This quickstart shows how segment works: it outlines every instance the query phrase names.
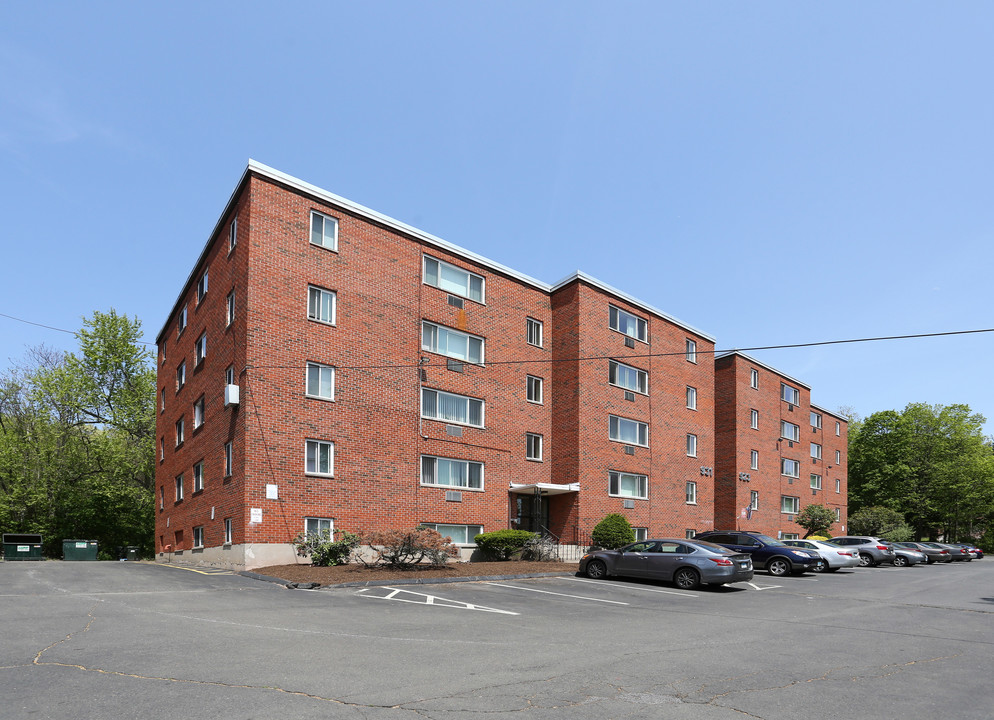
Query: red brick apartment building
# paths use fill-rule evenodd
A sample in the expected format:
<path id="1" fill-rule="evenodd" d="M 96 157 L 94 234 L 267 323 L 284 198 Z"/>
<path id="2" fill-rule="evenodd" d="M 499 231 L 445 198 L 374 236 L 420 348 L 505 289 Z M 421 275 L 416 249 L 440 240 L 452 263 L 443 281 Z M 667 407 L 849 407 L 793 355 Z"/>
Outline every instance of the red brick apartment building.
<path id="1" fill-rule="evenodd" d="M 676 536 L 714 528 L 714 338 L 580 272 L 552 286 L 260 164 L 250 161 L 157 338 L 159 399 L 156 537 L 160 558 L 179 555 L 190 561 L 249 568 L 295 560 L 289 541 L 303 530 L 375 530 L 431 524 L 471 552 L 474 534 L 510 527 L 549 531 L 566 544 L 580 542 L 607 512 L 621 512 L 642 534 Z"/>
<path id="2" fill-rule="evenodd" d="M 755 530 L 777 537 L 803 537 L 806 531 L 794 522 L 795 515 L 808 504 L 821 504 L 835 510 L 837 520 L 832 533 L 845 534 L 847 524 L 847 423 L 844 418 L 811 404 L 808 386 L 744 354 L 735 352 L 715 358 L 716 435 L 714 523 L 720 529 Z"/>

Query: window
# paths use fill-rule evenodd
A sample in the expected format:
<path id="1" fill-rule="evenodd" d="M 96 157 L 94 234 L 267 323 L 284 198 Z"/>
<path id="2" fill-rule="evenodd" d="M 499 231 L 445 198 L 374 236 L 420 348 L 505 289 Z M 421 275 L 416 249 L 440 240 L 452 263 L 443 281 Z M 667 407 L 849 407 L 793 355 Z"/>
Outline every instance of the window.
<path id="1" fill-rule="evenodd" d="M 822 476 L 818 474 L 810 474 L 810 488 L 817 490 L 822 490 Z"/>
<path id="2" fill-rule="evenodd" d="M 751 367 L 750 372 L 750 387 L 754 389 L 758 389 L 759 383 L 759 373 L 757 369 Z"/>
<path id="3" fill-rule="evenodd" d="M 233 290 L 227 295 L 226 306 L 226 326 L 230 326 L 234 320 L 235 314 L 235 291 Z"/>
<path id="4" fill-rule="evenodd" d="M 840 522 L 841 520 L 841 512 L 840 508 L 836 507 L 834 510 L 835 514 L 836 522 Z"/>
<path id="5" fill-rule="evenodd" d="M 422 417 L 429 419 L 478 427 L 484 427 L 484 404 L 482 400 L 426 388 L 422 388 L 421 404 L 422 408 Z"/>
<path id="6" fill-rule="evenodd" d="M 686 392 L 686 405 L 688 409 L 697 409 L 697 392 L 696 388 L 687 385 Z"/>
<path id="7" fill-rule="evenodd" d="M 195 365 L 199 366 L 202 363 L 206 356 L 207 346 L 207 337 L 206 331 L 197 339 L 195 346 Z"/>
<path id="8" fill-rule="evenodd" d="M 750 469 L 754 470 L 758 470 L 759 458 L 759 452 L 756 450 L 751 450 L 750 463 Z"/>
<path id="9" fill-rule="evenodd" d="M 196 493 L 204 489 L 204 474 L 203 461 L 199 461 L 193 467 L 193 491 Z"/>
<path id="10" fill-rule="evenodd" d="M 185 360 L 177 367 L 176 378 L 176 390 L 177 392 L 182 389 L 185 384 L 186 376 L 185 369 Z"/>
<path id="11" fill-rule="evenodd" d="M 181 474 L 175 478 L 175 498 L 177 502 L 182 501 L 183 499 L 183 475 Z"/>
<path id="12" fill-rule="evenodd" d="M 225 370 L 225 383 L 229 385 L 235 384 L 234 367 L 229 365 Z"/>
<path id="13" fill-rule="evenodd" d="M 527 401 L 540 404 L 543 403 L 543 379 L 535 376 L 527 376 L 526 383 L 526 397 Z"/>
<path id="14" fill-rule="evenodd" d="M 781 423 L 781 437 L 794 441 L 799 441 L 799 426 L 782 420 Z"/>
<path id="15" fill-rule="evenodd" d="M 543 323 L 532 318 L 526 318 L 526 342 L 531 345 L 542 347 L 543 343 Z"/>
<path id="16" fill-rule="evenodd" d="M 648 443 L 647 439 L 648 425 L 645 423 L 627 419 L 611 415 L 609 418 L 609 438 L 614 441 L 647 447 Z"/>
<path id="17" fill-rule="evenodd" d="M 334 521 L 330 518 L 309 517 L 305 519 L 305 528 L 304 532 L 306 536 L 327 534 L 329 538 L 333 538 L 334 526 Z"/>
<path id="18" fill-rule="evenodd" d="M 749 509 L 754 510 L 759 510 L 759 491 L 750 491 L 750 500 Z"/>
<path id="19" fill-rule="evenodd" d="M 835 423 L 835 435 L 840 437 L 841 433 L 841 423 L 837 421 Z"/>
<path id="20" fill-rule="evenodd" d="M 232 519 L 227 517 L 224 521 L 224 544 L 228 545 L 232 544 L 232 539 L 233 535 L 232 530 Z"/>
<path id="21" fill-rule="evenodd" d="M 334 400 L 334 391 L 335 369 L 334 367 L 311 362 L 306 362 L 306 385 L 305 394 L 309 397 Z"/>
<path id="22" fill-rule="evenodd" d="M 822 459 L 822 445 L 815 443 L 810 443 L 810 453 L 811 457 L 818 460 Z"/>
<path id="23" fill-rule="evenodd" d="M 165 411 L 166 393 L 166 389 L 162 387 L 160 394 L 160 413 L 163 413 Z"/>
<path id="24" fill-rule="evenodd" d="M 336 293 L 316 286 L 309 286 L 308 291 L 308 319 L 328 324 L 334 325 L 336 321 L 336 312 L 337 298 Z"/>
<path id="25" fill-rule="evenodd" d="M 193 528 L 193 549 L 204 548 L 204 530 L 203 526 L 197 526 Z"/>
<path id="26" fill-rule="evenodd" d="M 647 372 L 612 360 L 609 363 L 609 383 L 613 385 L 621 387 L 631 391 L 643 394 L 647 394 Z"/>
<path id="27" fill-rule="evenodd" d="M 697 504 L 697 483 L 693 481 L 687 481 L 686 486 L 685 495 L 687 504 Z"/>
<path id="28" fill-rule="evenodd" d="M 164 437 L 160 437 L 160 462 L 164 461 L 165 453 L 165 444 Z"/>
<path id="29" fill-rule="evenodd" d="M 687 362 L 697 363 L 697 355 L 696 342 L 688 338 L 685 342 L 685 353 Z"/>
<path id="30" fill-rule="evenodd" d="M 470 299 L 480 303 L 484 303 L 484 278 L 480 276 L 426 255 L 423 264 L 424 273 L 423 282 L 451 294 Z M 539 337 L 539 345 L 542 337 Z"/>
<path id="31" fill-rule="evenodd" d="M 798 540 L 800 536 L 796 533 L 792 533 L 780 532 L 780 539 L 785 540 Z"/>
<path id="32" fill-rule="evenodd" d="M 237 218 L 232 220 L 232 221 L 229 227 L 229 252 L 234 249 L 237 243 Z"/>
<path id="33" fill-rule="evenodd" d="M 473 364 L 483 364 L 484 356 L 484 339 L 431 323 L 423 320 L 422 327 L 422 350 L 435 353 Z"/>
<path id="34" fill-rule="evenodd" d="M 698 437 L 694 434 L 686 434 L 686 454 L 691 457 L 697 457 L 697 443 Z"/>
<path id="35" fill-rule="evenodd" d="M 187 309 L 185 305 L 179 312 L 177 320 L 177 338 L 181 335 L 185 329 L 187 325 Z"/>
<path id="36" fill-rule="evenodd" d="M 198 281 L 197 290 L 197 297 L 198 305 L 202 302 L 207 293 L 208 287 L 208 272 L 206 269 L 205 271 Z"/>
<path id="37" fill-rule="evenodd" d="M 203 395 L 193 404 L 193 426 L 194 431 L 204 424 L 204 406 L 205 400 Z"/>
<path id="38" fill-rule="evenodd" d="M 224 477 L 231 477 L 233 473 L 233 445 L 231 441 L 224 443 Z"/>
<path id="39" fill-rule="evenodd" d="M 841 480 L 836 478 L 835 483 L 835 492 L 837 493 L 841 493 Z"/>
<path id="40" fill-rule="evenodd" d="M 799 512 L 799 498 L 792 496 L 781 496 L 781 513 L 796 514 Z"/>
<path id="41" fill-rule="evenodd" d="M 475 536 L 483 533 L 483 525 L 460 525 L 452 524 L 422 523 L 422 527 L 433 529 L 440 533 L 444 537 L 448 537 L 453 544 L 460 545 L 471 545 L 475 544 Z"/>
<path id="42" fill-rule="evenodd" d="M 835 454 L 835 461 L 836 465 L 841 465 L 841 451 L 836 449 Z"/>
<path id="43" fill-rule="evenodd" d="M 810 423 L 812 428 L 821 429 L 822 427 L 822 415 L 813 411 L 810 414 Z"/>
<path id="44" fill-rule="evenodd" d="M 165 498 L 164 489 L 164 485 L 160 485 L 159 491 L 160 490 L 159 496 L 160 498 L 160 511 L 164 509 L 164 496 Z"/>
<path id="45" fill-rule="evenodd" d="M 538 434 L 530 433 L 526 433 L 526 459 L 536 461 L 542 461 L 543 457 L 543 436 Z"/>
<path id="46" fill-rule="evenodd" d="M 178 447 L 183 444 L 184 440 L 184 419 L 182 418 L 175 423 L 176 437 L 176 446 Z"/>
<path id="47" fill-rule="evenodd" d="M 609 472 L 609 496 L 642 499 L 647 499 L 647 476 L 621 472 Z"/>
<path id="48" fill-rule="evenodd" d="M 798 461 L 784 458 L 782 461 L 782 475 L 793 478 L 799 478 L 799 470 L 800 464 Z"/>
<path id="49" fill-rule="evenodd" d="M 781 394 L 782 400 L 794 405 L 799 405 L 799 392 L 797 389 L 785 384 L 781 383 Z"/>
<path id="50" fill-rule="evenodd" d="M 694 529 L 688 529 L 685 531 L 685 535 L 686 539 L 692 539 L 697 536 L 696 535 L 696 530 Z"/>
<path id="51" fill-rule="evenodd" d="M 313 440 L 306 440 L 306 448 L 305 471 L 307 474 L 333 476 L 333 462 L 334 446 L 332 442 Z"/>
<path id="52" fill-rule="evenodd" d="M 644 541 L 648 539 L 648 527 L 631 527 L 635 535 L 635 541 L 640 542 Z"/>
<path id="53" fill-rule="evenodd" d="M 612 329 L 639 340 L 643 342 L 647 342 L 647 321 L 612 305 L 609 308 L 609 327 Z"/>
<path id="54" fill-rule="evenodd" d="M 310 217 L 310 243 L 330 250 L 337 251 L 337 245 L 338 223 L 337 219 L 316 211 L 312 211 Z"/>
<path id="55" fill-rule="evenodd" d="M 483 490 L 484 468 L 483 463 L 429 456 L 422 456 L 421 469 L 421 485 L 453 487 L 474 490 Z"/>
<path id="56" fill-rule="evenodd" d="M 750 409 L 750 429 L 758 429 L 759 421 L 759 412 L 755 409 Z"/>

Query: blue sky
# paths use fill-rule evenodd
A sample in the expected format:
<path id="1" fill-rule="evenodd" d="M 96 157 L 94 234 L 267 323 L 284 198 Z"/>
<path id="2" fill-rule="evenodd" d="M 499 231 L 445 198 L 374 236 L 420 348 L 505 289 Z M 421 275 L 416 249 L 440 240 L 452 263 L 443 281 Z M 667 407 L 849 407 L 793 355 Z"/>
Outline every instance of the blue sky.
<path id="1" fill-rule="evenodd" d="M 994 6 L 981 2 L 794 3 L 382 2 L 242 3 L 1 3 L 0 10 L 0 204 L 4 276 L 0 288 L 0 313 L 74 331 L 95 308 L 137 315 L 152 342 L 250 157 L 549 283 L 580 269 L 717 337 L 719 349 L 992 328 L 994 93 L 990 92 Z M 994 421 L 994 385 L 989 378 L 994 333 L 749 353 L 812 387 L 813 402 L 831 410 L 848 405 L 864 415 L 914 402 L 966 403 Z M 72 350 L 72 336 L 0 317 L 0 370 L 40 343 Z"/>

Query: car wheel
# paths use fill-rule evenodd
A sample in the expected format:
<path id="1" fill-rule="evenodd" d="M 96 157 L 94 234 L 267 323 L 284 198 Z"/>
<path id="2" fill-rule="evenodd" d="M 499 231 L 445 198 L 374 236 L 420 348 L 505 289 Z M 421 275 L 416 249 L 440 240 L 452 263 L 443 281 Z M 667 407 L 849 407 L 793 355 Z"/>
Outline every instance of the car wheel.
<path id="1" fill-rule="evenodd" d="M 896 567 L 903 567 L 908 566 L 909 562 L 907 558 L 903 556 L 895 556 L 892 564 Z"/>
<path id="2" fill-rule="evenodd" d="M 829 569 L 827 562 L 823 559 L 820 559 L 815 565 L 812 569 L 816 572 L 822 573 L 828 571 Z"/>
<path id="3" fill-rule="evenodd" d="M 791 565 L 785 558 L 774 558 L 768 562 L 766 570 L 772 575 L 777 576 L 783 576 L 789 574 L 791 571 Z"/>
<path id="4" fill-rule="evenodd" d="M 691 568 L 680 568 L 674 575 L 674 584 L 681 589 L 690 590 L 697 588 L 700 584 L 700 576 L 697 571 Z"/>
<path id="5" fill-rule="evenodd" d="M 859 563 L 860 567 L 870 567 L 875 565 L 875 563 L 872 556 L 868 554 L 864 553 L 859 553 Z"/>
<path id="6" fill-rule="evenodd" d="M 603 561 L 595 559 L 590 561 L 585 568 L 585 574 L 592 579 L 600 579 L 606 577 L 607 573 L 606 565 Z"/>

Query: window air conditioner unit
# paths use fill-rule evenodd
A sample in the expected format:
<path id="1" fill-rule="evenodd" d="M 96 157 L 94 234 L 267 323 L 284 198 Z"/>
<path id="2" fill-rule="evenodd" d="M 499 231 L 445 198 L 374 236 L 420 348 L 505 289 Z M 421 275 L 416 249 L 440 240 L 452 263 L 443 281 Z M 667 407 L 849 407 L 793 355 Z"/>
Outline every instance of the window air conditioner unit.
<path id="1" fill-rule="evenodd" d="M 625 446 L 624 450 L 625 454 L 632 455 L 634 455 L 635 451 L 634 447 L 629 445 Z"/>
<path id="2" fill-rule="evenodd" d="M 226 384 L 224 391 L 224 406 L 227 407 L 233 405 L 239 405 L 240 389 L 238 385 L 234 384 Z"/>
<path id="3" fill-rule="evenodd" d="M 446 501 L 458 502 L 462 502 L 462 491 L 453 491 L 449 490 L 451 491 L 446 491 L 445 496 Z"/>
<path id="4" fill-rule="evenodd" d="M 635 395 L 634 393 L 629 391 L 625 391 L 625 395 L 624 396 L 626 401 L 634 401 L 635 399 Z"/>
<path id="5" fill-rule="evenodd" d="M 626 509 L 634 509 L 635 505 L 634 500 L 628 499 L 627 499 L 623 501 L 623 508 Z"/>
<path id="6" fill-rule="evenodd" d="M 635 347 L 635 343 L 634 339 L 630 337 L 626 337 L 624 341 L 625 342 L 625 346 L 629 348 L 633 348 Z"/>
<path id="7" fill-rule="evenodd" d="M 788 403 L 788 411 L 793 413 L 795 405 Z"/>
<path id="8" fill-rule="evenodd" d="M 463 309 L 464 305 L 463 299 L 452 295 L 448 295 L 448 303 L 449 305 L 459 309 Z"/>

